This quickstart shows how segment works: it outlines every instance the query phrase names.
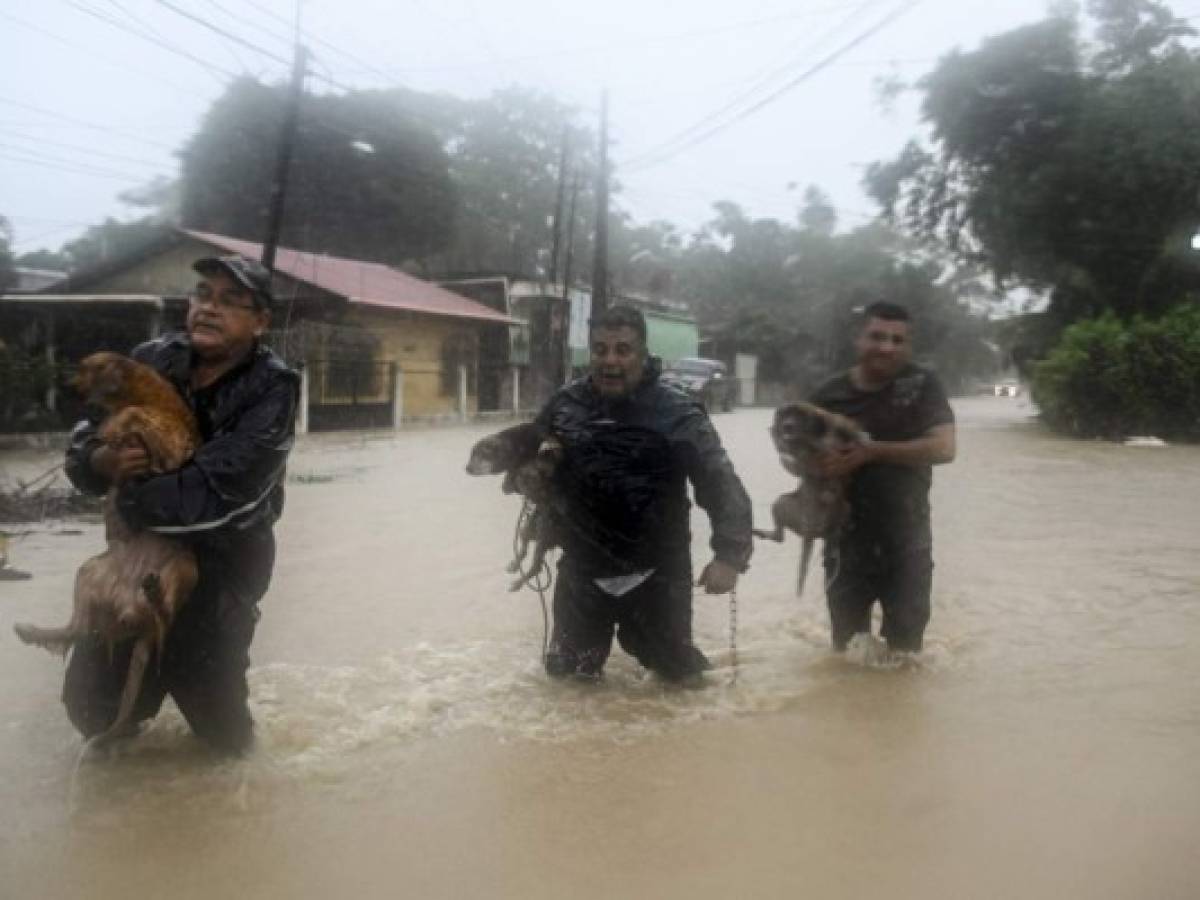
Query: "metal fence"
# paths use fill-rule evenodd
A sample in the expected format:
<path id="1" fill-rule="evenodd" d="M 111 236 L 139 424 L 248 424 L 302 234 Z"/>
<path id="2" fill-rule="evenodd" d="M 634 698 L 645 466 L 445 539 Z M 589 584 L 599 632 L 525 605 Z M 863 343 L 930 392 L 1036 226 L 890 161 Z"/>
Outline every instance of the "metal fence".
<path id="1" fill-rule="evenodd" d="M 408 423 L 434 423 L 493 417 L 502 418 L 538 410 L 555 387 L 527 367 L 462 365 L 448 367 L 435 363 L 405 365 L 372 359 L 311 360 L 302 367 L 305 394 L 298 417 L 299 430 L 319 431 L 396 428 Z M 84 415 L 85 406 L 70 383 L 76 372 L 75 363 L 52 363 L 42 358 L 18 357 L 0 352 L 0 433 L 66 432 Z"/>
<path id="2" fill-rule="evenodd" d="M 396 401 L 398 370 L 394 363 L 365 360 L 317 360 L 305 367 L 306 397 L 307 429 L 314 431 L 345 430 L 394 427 L 396 423 Z"/>

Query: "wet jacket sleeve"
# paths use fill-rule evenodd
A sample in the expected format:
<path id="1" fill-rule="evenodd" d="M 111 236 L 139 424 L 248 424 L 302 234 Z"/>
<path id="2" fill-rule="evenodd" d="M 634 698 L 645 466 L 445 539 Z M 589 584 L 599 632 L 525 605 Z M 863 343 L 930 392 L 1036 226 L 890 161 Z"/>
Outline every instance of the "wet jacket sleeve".
<path id="1" fill-rule="evenodd" d="M 64 468 L 68 478 L 77 489 L 86 494 L 99 495 L 103 494 L 109 489 L 109 481 L 93 470 L 90 463 L 91 454 L 100 446 L 101 442 L 97 436 L 99 422 L 92 418 L 84 418 L 74 426 L 65 454 Z"/>
<path id="2" fill-rule="evenodd" d="M 697 407 L 688 413 L 674 430 L 673 439 L 681 445 L 696 501 L 709 514 L 712 530 L 711 546 L 715 557 L 741 572 L 746 571 L 752 551 L 752 505 L 744 488 L 720 442 L 719 437 L 708 416 Z"/>
<path id="3" fill-rule="evenodd" d="M 201 446 L 191 461 L 177 471 L 126 484 L 118 493 L 118 509 L 131 526 L 168 534 L 206 533 L 225 526 L 233 527 L 252 518 L 284 476 L 286 459 L 292 445 L 299 389 L 292 379 L 276 379 L 255 404 L 242 412 L 235 427 Z"/>

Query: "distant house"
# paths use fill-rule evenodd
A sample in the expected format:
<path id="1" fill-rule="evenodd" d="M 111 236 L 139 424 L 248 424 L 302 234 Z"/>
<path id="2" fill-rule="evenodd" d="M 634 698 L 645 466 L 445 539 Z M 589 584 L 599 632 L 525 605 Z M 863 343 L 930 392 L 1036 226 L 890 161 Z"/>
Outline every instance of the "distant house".
<path id="1" fill-rule="evenodd" d="M 566 294 L 562 285 L 504 275 L 475 275 L 442 280 L 442 285 L 509 314 L 523 324 L 512 329 L 508 358 L 519 365 L 521 407 L 528 409 L 538 409 L 561 384 L 589 363 L 589 321 L 591 313 L 591 290 L 572 287 Z M 685 303 L 622 292 L 612 302 L 627 304 L 639 309 L 646 318 L 648 350 L 666 365 L 698 354 L 699 336 L 696 321 Z"/>
<path id="2" fill-rule="evenodd" d="M 508 353 L 481 366 L 480 347 L 510 344 L 510 330 L 522 324 L 508 314 L 382 264 L 279 248 L 276 259 L 276 306 L 268 343 L 292 363 L 304 369 L 307 394 L 304 415 L 312 428 L 386 427 L 404 420 L 470 416 L 482 412 L 511 408 L 511 398 L 500 387 L 513 381 Z M 182 327 L 189 293 L 198 279 L 190 264 L 201 256 L 237 253 L 259 259 L 262 245 L 216 234 L 175 228 L 142 248 L 55 283 L 54 294 L 12 295 L 0 298 L 0 325 L 5 335 L 22 333 L 21 347 L 50 359 L 73 362 L 96 349 L 124 349 L 152 335 Z"/>

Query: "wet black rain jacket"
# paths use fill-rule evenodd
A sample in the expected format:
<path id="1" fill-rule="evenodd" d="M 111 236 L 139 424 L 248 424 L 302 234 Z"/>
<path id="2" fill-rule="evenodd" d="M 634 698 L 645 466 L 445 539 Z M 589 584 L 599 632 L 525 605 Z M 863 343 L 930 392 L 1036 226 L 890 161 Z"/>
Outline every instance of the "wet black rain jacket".
<path id="1" fill-rule="evenodd" d="M 283 510 L 285 461 L 294 441 L 294 421 L 299 395 L 299 376 L 266 347 L 258 344 L 245 361 L 206 388 L 193 390 L 190 385 L 192 352 L 186 335 L 178 334 L 141 344 L 131 353 L 133 359 L 149 365 L 172 382 L 196 415 L 203 442 L 192 459 L 177 471 L 129 482 L 118 492 L 118 507 L 123 518 L 133 527 L 177 537 L 218 550 L 236 533 L 268 532 Z M 96 434 L 100 417 L 92 414 L 75 426 L 66 455 L 66 472 L 73 483 L 86 493 L 101 494 L 110 486 L 90 465 L 90 456 L 99 444 Z"/>
<path id="2" fill-rule="evenodd" d="M 587 378 L 577 379 L 553 396 L 536 421 L 541 436 L 554 435 L 565 449 L 556 473 L 555 528 L 569 560 L 584 570 L 597 574 L 624 574 L 688 561 L 690 538 L 687 480 L 692 483 L 696 502 L 708 513 L 712 526 L 711 546 L 716 557 L 744 573 L 752 551 L 751 503 L 703 407 L 678 390 L 659 382 L 659 363 L 652 358 L 638 387 L 630 397 L 616 402 L 604 400 Z"/>

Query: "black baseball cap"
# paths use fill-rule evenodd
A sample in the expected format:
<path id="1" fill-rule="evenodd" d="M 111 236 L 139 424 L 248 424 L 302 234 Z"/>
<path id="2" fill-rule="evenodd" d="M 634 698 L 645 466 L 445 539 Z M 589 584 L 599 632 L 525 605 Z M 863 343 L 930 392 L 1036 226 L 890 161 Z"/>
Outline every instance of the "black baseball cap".
<path id="1" fill-rule="evenodd" d="M 193 263 L 192 269 L 202 275 L 209 275 L 219 272 L 224 273 L 251 292 L 258 307 L 264 309 L 269 308 L 272 302 L 272 297 L 270 292 L 271 278 L 269 270 L 257 261 L 238 254 L 201 258 Z"/>

